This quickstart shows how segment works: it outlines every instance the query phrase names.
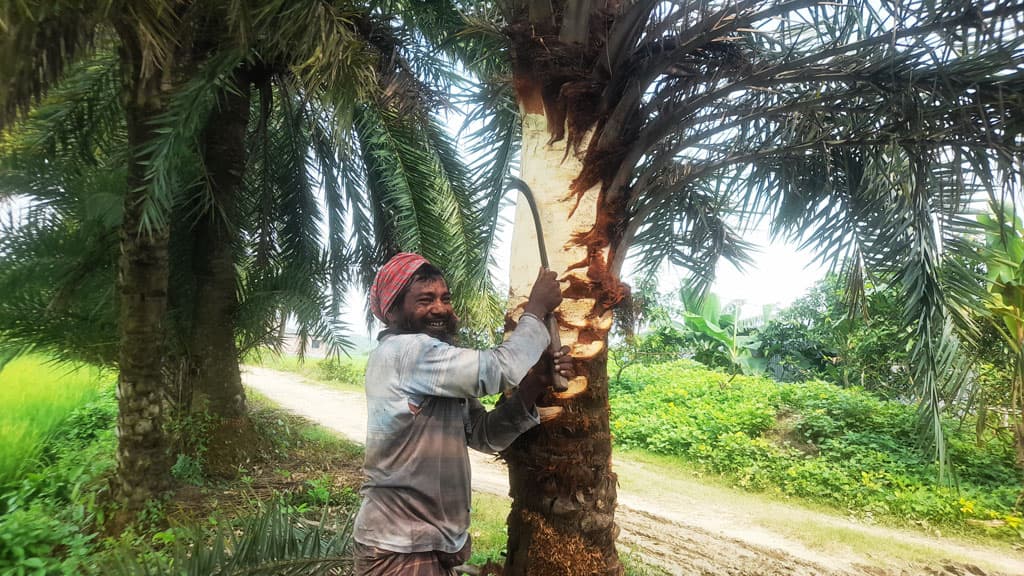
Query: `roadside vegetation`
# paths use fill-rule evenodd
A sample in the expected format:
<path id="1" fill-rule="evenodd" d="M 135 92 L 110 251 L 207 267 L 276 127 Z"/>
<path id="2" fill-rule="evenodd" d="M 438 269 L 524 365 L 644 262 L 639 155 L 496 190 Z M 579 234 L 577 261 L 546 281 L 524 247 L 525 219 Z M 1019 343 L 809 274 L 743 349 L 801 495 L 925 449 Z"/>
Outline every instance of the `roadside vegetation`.
<path id="1" fill-rule="evenodd" d="M 708 369 L 690 359 L 630 369 L 612 387 L 612 428 L 617 446 L 679 457 L 680 464 L 723 476 L 739 487 L 814 501 L 861 518 L 957 533 L 983 535 L 1016 542 L 1024 541 L 1024 529 L 1017 503 L 1021 478 L 1013 463 L 1013 446 L 1010 434 L 987 432 L 976 438 L 974 423 L 946 419 L 951 466 L 950 483 L 939 482 L 937 466 L 915 442 L 916 411 L 913 405 L 882 399 L 860 388 L 843 388 L 823 382 L 778 383 L 762 377 L 736 376 Z"/>
<path id="2" fill-rule="evenodd" d="M 715 476 L 738 488 L 806 501 L 867 521 L 924 530 L 930 533 L 957 534 L 1018 544 L 1024 541 L 1024 527 L 1017 499 L 1020 493 L 1020 472 L 1014 467 L 1013 439 L 1008 430 L 990 427 L 977 436 L 976 421 L 968 418 L 943 420 L 948 434 L 950 469 L 941 481 L 937 464 L 918 443 L 916 406 L 856 387 L 846 388 L 819 380 L 783 384 L 763 376 L 736 375 L 686 359 L 629 366 L 611 384 L 611 424 L 617 448 L 668 456 L 677 469 Z M 329 386 L 350 390 L 361 387 L 363 359 L 299 361 L 286 357 L 264 363 L 265 367 L 296 372 Z"/>
<path id="3" fill-rule="evenodd" d="M 96 399 L 104 388 L 108 388 L 114 376 L 88 366 L 74 366 L 47 363 L 43 357 L 25 356 L 9 363 L 0 374 L 0 406 L 5 407 L 0 413 L 0 485 L 16 478 L 26 463 L 33 461 L 38 455 L 44 441 L 73 410 Z"/>
<path id="4" fill-rule="evenodd" d="M 862 307 L 871 314 L 851 316 L 839 279 L 829 276 L 784 310 L 770 310 L 761 318 L 741 320 L 730 305 L 721 305 L 713 295 L 697 301 L 685 288 L 674 294 L 660 294 L 641 284 L 629 316 L 620 316 L 618 344 L 611 349 L 610 378 L 611 427 L 616 449 L 641 450 L 673 458 L 680 469 L 714 475 L 741 489 L 796 499 L 865 520 L 947 534 L 958 534 L 1019 545 L 1024 541 L 1021 501 L 1022 474 L 1016 463 L 1010 399 L 1014 361 L 995 330 L 985 329 L 986 347 L 975 351 L 974 367 L 963 386 L 950 398 L 941 421 L 943 456 L 923 437 L 904 330 L 900 328 L 900 309 L 894 287 L 884 284 L 869 286 Z M 338 388 L 360 390 L 365 358 L 298 361 L 293 358 L 266 355 L 264 366 L 296 372 Z"/>
<path id="5" fill-rule="evenodd" d="M 5 467 L 0 490 L 0 575 L 209 574 L 210 566 L 231 559 L 235 567 L 265 566 L 251 574 L 276 573 L 266 567 L 267 560 L 311 553 L 347 564 L 344 537 L 358 501 L 362 448 L 337 438 L 331 433 L 253 399 L 252 416 L 260 433 L 254 458 L 236 471 L 232 479 L 215 477 L 202 470 L 178 474 L 175 490 L 161 500 L 152 500 L 124 530 L 112 529 L 110 522 L 118 506 L 107 497 L 115 463 L 117 402 L 112 378 L 100 371 L 48 364 L 42 357 L 26 357 L 9 364 L 0 372 L 0 388 L 7 402 L 4 418 L 10 420 L 19 414 L 32 417 L 34 435 L 8 436 L 8 431 L 21 429 L 4 423 L 2 444 L 19 465 Z M 260 552 L 241 558 L 237 553 L 240 541 Z M 49 401 L 50 411 L 32 409 L 40 396 Z M 64 407 L 59 414 L 51 405 Z"/>
<path id="6" fill-rule="evenodd" d="M 113 380 L 107 373 L 86 367 L 73 370 L 40 357 L 25 357 L 7 365 L 0 373 L 0 386 L 5 402 L 3 437 L 20 428 L 6 423 L 17 415 L 35 434 L 3 443 L 10 455 L 0 489 L 0 576 L 209 574 L 212 566 L 223 566 L 224 573 L 279 574 L 285 564 L 300 571 L 349 566 L 348 545 L 362 477 L 362 447 L 340 439 L 330 431 L 279 410 L 251 392 L 252 417 L 260 436 L 253 458 L 228 478 L 216 476 L 202 467 L 176 466 L 174 491 L 161 500 L 153 500 L 123 531 L 112 531 L 109 522 L 117 506 L 106 497 L 115 465 L 117 405 Z M 501 560 L 505 547 L 505 520 L 510 506 L 505 499 L 478 493 L 473 510 L 474 565 Z M 263 358 L 268 367 L 298 371 L 321 382 L 351 388 L 361 382 L 362 363 L 359 359 L 299 362 L 287 357 Z M 664 573 L 625 554 L 629 576 L 657 576 Z M 35 409 L 41 399 L 62 398 L 62 403 L 45 403 L 49 411 Z"/>

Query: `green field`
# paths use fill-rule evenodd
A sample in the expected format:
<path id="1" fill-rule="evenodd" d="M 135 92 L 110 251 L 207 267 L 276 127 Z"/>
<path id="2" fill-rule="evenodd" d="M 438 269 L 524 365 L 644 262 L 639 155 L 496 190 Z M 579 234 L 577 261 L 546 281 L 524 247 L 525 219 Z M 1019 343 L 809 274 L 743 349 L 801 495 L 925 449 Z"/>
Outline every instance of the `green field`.
<path id="1" fill-rule="evenodd" d="M 44 441 L 72 411 L 97 397 L 103 384 L 113 378 L 94 367 L 81 367 L 51 363 L 40 357 L 30 356 L 17 359 L 6 365 L 0 373 L 0 433 L 0 486 L 17 478 L 24 464 L 31 461 L 38 453 Z"/>

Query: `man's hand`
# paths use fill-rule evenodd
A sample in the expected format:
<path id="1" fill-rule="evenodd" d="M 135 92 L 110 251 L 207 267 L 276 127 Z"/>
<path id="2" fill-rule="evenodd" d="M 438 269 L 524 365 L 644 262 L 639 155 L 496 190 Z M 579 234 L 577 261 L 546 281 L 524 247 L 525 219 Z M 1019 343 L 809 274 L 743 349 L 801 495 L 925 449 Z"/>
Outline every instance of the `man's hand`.
<path id="1" fill-rule="evenodd" d="M 561 291 L 555 272 L 541 268 L 538 277 L 533 286 L 527 303 L 523 312 L 531 313 L 542 319 L 561 303 L 562 299 Z"/>
<path id="2" fill-rule="evenodd" d="M 519 394 L 524 405 L 528 410 L 533 408 L 546 391 L 552 385 L 552 381 L 549 370 L 538 368 L 546 364 L 544 358 L 531 370 L 519 385 Z M 564 346 L 553 355 L 554 365 L 559 374 L 566 378 L 571 380 L 575 375 L 573 364 L 573 359 L 569 354 L 569 346 Z"/>
<path id="3" fill-rule="evenodd" d="M 562 346 L 553 356 L 553 360 L 556 371 L 562 376 L 568 380 L 572 380 L 575 376 L 573 358 L 569 355 L 570 349 L 568 346 Z"/>

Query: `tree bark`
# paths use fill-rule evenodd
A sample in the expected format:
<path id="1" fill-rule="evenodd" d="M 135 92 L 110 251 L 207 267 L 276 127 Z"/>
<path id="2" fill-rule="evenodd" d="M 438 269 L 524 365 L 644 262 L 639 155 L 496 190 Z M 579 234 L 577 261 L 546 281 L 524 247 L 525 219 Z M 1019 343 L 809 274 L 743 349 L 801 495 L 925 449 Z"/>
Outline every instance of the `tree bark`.
<path id="1" fill-rule="evenodd" d="M 615 548 L 616 475 L 611 471 L 611 441 L 608 404 L 607 337 L 612 320 L 610 293 L 618 290 L 619 283 L 607 273 L 608 243 L 594 240 L 606 215 L 600 208 L 600 184 L 577 195 L 570 191 L 583 166 L 566 140 L 553 144 L 537 86 L 527 74 L 515 78 L 523 119 L 522 178 L 530 186 L 539 207 L 551 270 L 558 272 L 564 299 L 554 315 L 559 321 L 561 343 L 570 347 L 577 374 L 566 393 L 549 395 L 543 403 L 563 407 L 561 416 L 525 434 L 504 455 L 509 465 L 512 506 L 510 517 L 506 575 L 546 574 L 619 576 L 624 572 Z M 511 329 L 519 317 L 540 264 L 534 227 L 524 202 L 519 202 L 513 234 L 513 259 L 510 266 L 510 307 L 506 322 Z"/>
<path id="2" fill-rule="evenodd" d="M 140 41 L 128 23 L 117 28 L 121 37 L 122 93 L 125 100 L 127 133 L 130 158 L 121 232 L 118 282 L 119 294 L 119 345 L 117 470 L 113 483 L 113 498 L 121 503 L 126 514 L 141 509 L 147 500 L 164 491 L 169 486 L 170 457 L 163 427 L 162 394 L 164 383 L 162 370 L 165 349 L 164 320 L 167 303 L 169 229 L 164 225 L 156 224 L 147 229 L 142 228 L 142 215 L 149 189 L 145 175 L 149 158 L 144 149 L 154 136 L 152 123 L 162 110 L 163 98 L 162 74 L 160 70 L 145 71 Z"/>
<path id="3" fill-rule="evenodd" d="M 240 375 L 239 353 L 235 336 L 238 280 L 235 263 L 235 248 L 237 244 L 237 206 L 242 187 L 246 160 L 245 140 L 250 108 L 250 81 L 245 69 L 235 73 L 233 89 L 221 93 L 217 107 L 208 120 L 203 140 L 202 154 L 208 178 L 209 194 L 201 199 L 191 229 L 192 241 L 191 258 L 194 286 L 190 327 L 186 346 L 190 365 L 191 402 L 187 412 L 211 417 L 211 427 L 189 432 L 204 435 L 200 442 L 206 453 L 197 455 L 203 460 L 205 473 L 219 477 L 232 477 L 255 449 L 254 429 L 247 416 L 246 398 Z"/>
<path id="4" fill-rule="evenodd" d="M 194 303 L 188 349 L 195 372 L 193 383 L 193 407 L 207 410 L 219 419 L 236 419 L 246 415 L 245 393 L 240 378 L 238 351 L 234 333 L 237 304 L 237 281 L 234 250 L 237 239 L 235 224 L 238 195 L 241 189 L 246 160 L 245 139 L 249 113 L 249 81 L 244 72 L 236 73 L 234 90 L 222 93 L 218 108 L 210 117 L 205 134 L 203 156 L 208 176 L 209 192 L 206 209 L 200 211 L 192 230 L 192 260 L 195 283 Z"/>
<path id="5" fill-rule="evenodd" d="M 611 440 L 609 422 L 606 357 L 602 354 L 586 364 L 589 386 L 583 394 L 563 403 L 564 412 L 558 419 L 542 425 L 525 434 L 504 454 L 509 466 L 512 507 L 508 520 L 509 534 L 505 576 L 553 574 L 571 576 L 622 575 L 623 568 L 617 556 L 615 545 L 618 529 L 614 522 L 617 476 L 611 471 Z"/>

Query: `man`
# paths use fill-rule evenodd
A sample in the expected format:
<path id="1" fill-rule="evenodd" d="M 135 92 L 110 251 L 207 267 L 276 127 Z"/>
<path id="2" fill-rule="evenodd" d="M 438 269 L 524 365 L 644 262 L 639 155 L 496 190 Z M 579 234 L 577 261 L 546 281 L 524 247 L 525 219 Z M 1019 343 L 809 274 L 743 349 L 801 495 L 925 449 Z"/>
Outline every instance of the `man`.
<path id="1" fill-rule="evenodd" d="M 377 348 L 370 354 L 366 371 L 368 418 L 364 470 L 368 478 L 361 491 L 363 498 L 355 523 L 356 574 L 363 576 L 432 576 L 453 574 L 452 568 L 469 558 L 470 470 L 467 446 L 490 454 L 508 447 L 518 435 L 540 423 L 535 404 L 546 388 L 537 378 L 523 379 L 548 346 L 549 336 L 542 319 L 562 301 L 555 273 L 541 270 L 515 331 L 500 345 L 484 352 L 453 346 L 457 322 L 448 288 L 440 272 L 419 255 L 401 252 L 380 269 L 370 292 L 371 312 L 386 324 Z M 487 412 L 476 398 L 505 391 L 522 384 L 491 412 Z M 565 347 L 555 355 L 556 368 L 564 375 L 571 376 L 571 360 Z"/>

